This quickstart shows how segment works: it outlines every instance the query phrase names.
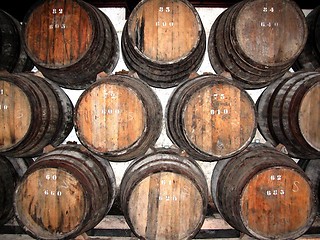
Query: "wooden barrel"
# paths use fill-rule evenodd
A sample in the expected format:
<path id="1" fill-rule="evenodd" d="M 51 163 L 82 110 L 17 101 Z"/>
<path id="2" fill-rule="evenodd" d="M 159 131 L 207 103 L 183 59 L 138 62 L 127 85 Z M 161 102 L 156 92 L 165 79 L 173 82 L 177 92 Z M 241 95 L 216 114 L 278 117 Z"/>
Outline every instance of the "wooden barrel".
<path id="1" fill-rule="evenodd" d="M 212 176 L 211 188 L 214 201 L 222 217 L 234 228 L 246 234 L 258 239 L 296 239 L 307 231 L 315 220 L 316 214 L 317 199 L 314 193 L 309 179 L 301 168 L 289 157 L 270 147 L 265 146 L 261 144 L 249 146 L 245 151 L 232 158 L 217 162 L 213 171 Z"/>
<path id="2" fill-rule="evenodd" d="M 85 88 L 95 81 L 98 73 L 102 71 L 112 72 L 119 59 L 119 48 L 118 39 L 114 27 L 109 19 L 105 14 L 95 7 L 81 0 L 41 0 L 31 8 L 25 17 L 23 31 L 23 38 L 27 53 L 44 76 L 64 87 L 74 89 L 81 89 Z"/>
<path id="3" fill-rule="evenodd" d="M 32 166 L 30 167 L 17 187 L 14 200 L 15 211 L 19 225 L 30 235 L 38 239 L 71 239 L 92 228 L 99 223 L 111 207 L 115 196 L 115 177 L 112 168 L 108 162 L 100 159 L 92 154 L 80 145 L 66 144 L 68 145 L 62 145 L 38 158 Z"/>
<path id="4" fill-rule="evenodd" d="M 33 161 L 31 158 L 13 158 L 2 156 L 0 156 L 0 214 L 0 226 L 8 222 L 14 215 L 13 201 L 15 189 L 20 179 Z"/>
<path id="5" fill-rule="evenodd" d="M 320 206 L 319 202 L 320 198 L 320 163 L 319 159 L 305 160 L 307 159 L 302 159 L 298 161 L 298 165 L 303 169 L 310 180 L 310 181 L 318 199 L 318 216 L 320 216 Z"/>
<path id="6" fill-rule="evenodd" d="M 83 145 L 96 154 L 113 161 L 126 161 L 142 155 L 155 143 L 159 136 L 162 128 L 162 107 L 160 101 L 157 96 L 149 86 L 139 79 L 125 75 L 110 75 L 93 84 L 82 93 L 77 102 L 75 108 L 74 123 L 77 136 Z"/>
<path id="7" fill-rule="evenodd" d="M 296 71 L 302 70 L 313 71 L 320 67 L 320 45 L 319 41 L 320 37 L 320 6 L 319 6 L 315 8 L 306 16 L 306 20 L 308 29 L 308 36 L 307 41 L 302 52 L 297 59 L 292 67 Z"/>
<path id="8" fill-rule="evenodd" d="M 39 77 L 29 73 L 21 73 L 17 74 L 0 74 L 0 117 L 1 121 L 0 142 L 0 153 L 7 156 L 17 157 L 36 156 L 40 154 L 46 146 L 50 144 L 56 146 L 63 142 L 72 130 L 73 124 L 73 106 L 71 101 L 63 90 L 52 82 L 44 78 Z"/>
<path id="9" fill-rule="evenodd" d="M 21 28 L 21 24 L 12 16 L 6 12 L 0 9 L 0 70 L 5 70 L 9 72 L 20 72 L 29 71 L 33 69 L 33 64 L 31 60 L 27 55 L 25 51 L 24 47 L 22 43 Z"/>
<path id="10" fill-rule="evenodd" d="M 124 61 L 129 69 L 136 71 L 140 78 L 152 86 L 156 87 L 165 88 L 172 87 L 187 79 L 191 72 L 197 71 L 201 64 L 205 53 L 206 41 L 205 32 L 200 18 L 194 7 L 186 0 L 144 0 L 139 2 L 130 15 L 127 22 L 124 27 L 122 37 L 122 51 Z"/>
<path id="11" fill-rule="evenodd" d="M 280 143 L 284 145 L 291 156 L 299 158 L 316 158 L 320 156 L 320 132 L 319 128 L 320 122 L 320 114 L 319 110 L 320 100 L 320 74 L 317 72 L 298 72 L 284 77 L 276 81 L 268 86 L 261 95 L 257 103 L 258 115 L 258 128 L 267 141 L 271 142 L 275 146 Z"/>
<path id="12" fill-rule="evenodd" d="M 223 12 L 215 21 L 211 28 L 208 43 L 208 53 L 210 62 L 216 73 L 229 72 L 234 80 L 240 83 L 244 88 L 251 89 L 260 88 L 266 86 L 284 74 L 291 66 L 302 51 L 307 39 L 307 27 L 305 18 L 302 11 L 294 1 L 288 0 L 246 0 L 232 6 Z"/>
<path id="13" fill-rule="evenodd" d="M 256 115 L 254 103 L 249 95 L 240 87 L 223 77 L 216 75 L 203 75 L 190 80 L 179 85 L 172 93 L 169 99 L 166 109 L 166 114 L 167 134 L 174 143 L 189 154 L 198 160 L 213 161 L 232 156 L 238 153 L 247 147 L 254 137 L 256 128 Z"/>
<path id="14" fill-rule="evenodd" d="M 126 170 L 120 186 L 120 195 L 121 207 L 128 225 L 136 236 L 142 239 L 165 239 L 169 240 L 190 239 L 199 231 L 203 223 L 207 207 L 208 189 L 205 177 L 200 167 L 194 160 L 183 157 L 172 150 L 158 150 L 132 162 Z"/>

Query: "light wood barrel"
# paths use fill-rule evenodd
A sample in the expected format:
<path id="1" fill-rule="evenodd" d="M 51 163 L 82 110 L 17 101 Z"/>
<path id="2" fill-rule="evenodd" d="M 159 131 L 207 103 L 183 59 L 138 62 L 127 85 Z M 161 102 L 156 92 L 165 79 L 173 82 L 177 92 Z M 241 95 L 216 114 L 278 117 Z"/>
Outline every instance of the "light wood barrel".
<path id="1" fill-rule="evenodd" d="M 21 28 L 21 24 L 12 16 L 6 12 L 0 9 L 0 70 L 5 70 L 9 72 L 20 72 L 29 71 L 33 68 L 33 64 L 31 60 L 27 55 L 25 51 L 22 43 Z"/>
<path id="2" fill-rule="evenodd" d="M 260 88 L 266 86 L 283 75 L 292 65 L 303 49 L 307 38 L 307 27 L 305 18 L 302 11 L 294 1 L 288 0 L 246 0 L 236 4 L 224 11 L 215 21 L 211 28 L 208 43 L 208 53 L 210 62 L 216 73 L 229 72 L 234 80 L 238 82 L 245 88 L 250 89 Z"/>
<path id="3" fill-rule="evenodd" d="M 111 207 L 115 197 L 115 177 L 112 169 L 109 163 L 105 160 L 100 159 L 92 154 L 81 145 L 62 145 L 52 151 L 45 154 L 38 158 L 25 174 L 21 182 L 17 187 L 15 194 L 14 205 L 18 223 L 29 235 L 38 239 L 71 239 L 92 228 L 101 221 L 103 217 L 107 214 Z"/>
<path id="4" fill-rule="evenodd" d="M 165 88 L 172 87 L 187 79 L 191 72 L 197 71 L 201 64 L 204 56 L 206 44 L 205 32 L 200 18 L 194 7 L 188 1 L 182 0 L 143 0 L 133 9 L 123 30 L 122 41 L 122 51 L 124 60 L 128 68 L 137 72 L 140 78 L 155 87 Z"/>
<path id="5" fill-rule="evenodd" d="M 234 228 L 246 234 L 258 239 L 296 239 L 307 231 L 311 226 L 316 217 L 317 199 L 313 190 L 310 180 L 300 167 L 289 157 L 270 147 L 254 144 L 235 157 L 217 162 L 213 171 L 212 176 L 211 188 L 214 201 L 222 217 Z"/>
<path id="6" fill-rule="evenodd" d="M 29 166 L 32 164 L 33 160 L 30 158 L 13 158 L 2 156 L 0 156 L 0 214 L 0 226 L 8 222 L 14 215 L 13 201 L 15 189 L 20 179 L 23 175 Z"/>
<path id="7" fill-rule="evenodd" d="M 44 147 L 50 144 L 56 146 L 60 144 L 64 141 L 71 131 L 73 126 L 73 106 L 71 101 L 64 91 L 58 86 L 52 82 L 44 78 L 38 77 L 29 73 L 21 73 L 17 74 L 0 74 L 0 118 L 2 124 L 0 134 L 0 153 L 9 156 L 15 157 L 36 156 L 42 153 Z"/>
<path id="8" fill-rule="evenodd" d="M 28 54 L 38 68 L 46 77 L 64 87 L 74 89 L 84 89 L 92 83 L 96 81 L 97 74 L 103 71 L 108 72 L 112 72 L 119 59 L 119 45 L 116 32 L 109 18 L 101 11 L 97 8 L 81 0 L 69 0 L 65 1 L 59 0 L 41 0 L 34 5 L 25 16 L 23 31 L 23 40 Z"/>
<path id="9" fill-rule="evenodd" d="M 82 144 L 94 153 L 113 161 L 126 161 L 144 154 L 148 149 L 154 145 L 160 134 L 162 127 L 162 109 L 161 104 L 158 98 L 151 88 L 145 83 L 139 79 L 131 77 L 127 75 L 112 75 L 102 79 L 85 90 L 79 98 L 76 105 L 75 110 L 74 123 L 77 135 Z"/>
<path id="10" fill-rule="evenodd" d="M 257 104 L 258 114 L 258 127 L 263 136 L 274 145 L 283 144 L 292 157 L 303 158 L 316 158 L 320 156 L 320 132 L 319 128 L 320 122 L 320 74 L 317 72 L 298 72 L 282 78 L 276 81 L 266 88 L 260 97 Z"/>
<path id="11" fill-rule="evenodd" d="M 145 239 L 168 239 L 166 240 L 190 239 L 200 230 L 206 213 L 208 195 L 205 177 L 201 169 L 195 161 L 179 155 L 175 152 L 171 150 L 156 150 L 158 151 L 147 155 L 133 162 L 127 169 L 122 180 L 120 188 L 120 193 L 121 207 L 127 222 L 134 234 L 140 238 Z"/>
<path id="12" fill-rule="evenodd" d="M 182 149 L 198 160 L 213 161 L 232 156 L 238 153 L 247 147 L 255 135 L 256 125 L 256 114 L 254 104 L 250 96 L 240 87 L 223 77 L 216 75 L 203 75 L 190 80 L 178 86 L 172 93 L 169 99 L 166 110 L 166 115 L 167 133 L 171 140 Z"/>

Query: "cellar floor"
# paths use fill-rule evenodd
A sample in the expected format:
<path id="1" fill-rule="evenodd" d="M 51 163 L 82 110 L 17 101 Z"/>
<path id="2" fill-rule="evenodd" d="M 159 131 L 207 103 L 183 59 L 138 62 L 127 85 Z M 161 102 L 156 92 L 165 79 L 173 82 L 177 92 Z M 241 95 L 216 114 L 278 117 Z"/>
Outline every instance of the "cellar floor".
<path id="1" fill-rule="evenodd" d="M 130 230 L 123 216 L 109 215 L 102 220 L 95 228 L 86 233 L 76 238 L 75 240 L 137 240 L 137 239 Z M 206 218 L 200 232 L 196 235 L 195 239 L 201 239 L 205 240 L 209 239 L 222 240 L 233 239 L 249 240 L 253 239 L 246 235 L 240 233 L 229 225 L 218 215 Z M 4 226 L 0 228 L 0 240 L 31 240 L 34 239 L 24 233 L 14 220 L 12 220 Z M 320 239 L 320 217 L 318 217 L 312 226 L 302 237 L 298 238 L 300 240 L 307 240 Z"/>

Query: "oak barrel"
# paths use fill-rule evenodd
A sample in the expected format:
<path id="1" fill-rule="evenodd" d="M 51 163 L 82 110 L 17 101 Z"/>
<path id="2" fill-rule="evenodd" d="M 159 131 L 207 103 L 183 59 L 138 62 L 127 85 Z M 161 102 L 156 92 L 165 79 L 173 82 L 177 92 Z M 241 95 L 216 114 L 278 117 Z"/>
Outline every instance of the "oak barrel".
<path id="1" fill-rule="evenodd" d="M 320 198 L 320 163 L 319 159 L 305 160 L 307 159 L 301 159 L 298 161 L 298 165 L 303 169 L 310 180 L 315 192 L 317 197 L 318 197 L 318 216 L 320 216 L 320 206 L 319 202 Z"/>
<path id="2" fill-rule="evenodd" d="M 3 10 L 0 9 L 0 70 L 5 70 L 9 72 L 20 72 L 29 71 L 33 69 L 33 64 L 31 60 L 26 53 L 22 42 L 21 25 L 13 16 Z"/>
<path id="3" fill-rule="evenodd" d="M 204 174 L 198 164 L 192 159 L 181 156 L 175 151 L 168 149 L 158 149 L 154 152 L 146 155 L 132 162 L 126 170 L 120 185 L 120 195 L 121 207 L 128 225 L 136 236 L 142 239 L 168 239 L 166 240 L 190 239 L 200 230 L 206 213 L 208 194 L 207 183 Z"/>
<path id="4" fill-rule="evenodd" d="M 283 77 L 274 82 L 267 87 L 260 96 L 257 103 L 258 117 L 258 127 L 264 138 L 275 146 L 281 143 L 285 146 L 288 152 L 292 157 L 309 159 L 316 158 L 320 156 L 320 103 L 320 76 L 319 72 L 307 72 L 297 72 Z"/>
<path id="5" fill-rule="evenodd" d="M 15 192 L 14 205 L 18 223 L 29 235 L 38 239 L 71 239 L 92 228 L 101 221 L 110 209 L 115 197 L 115 177 L 112 168 L 108 161 L 99 158 L 80 145 L 72 144 L 66 144 L 58 147 L 52 151 L 42 155 L 35 162 L 27 171 L 19 184 Z"/>
<path id="6" fill-rule="evenodd" d="M 211 28 L 208 41 L 208 54 L 210 62 L 216 73 L 229 72 L 234 80 L 238 82 L 245 88 L 250 89 L 260 88 L 266 86 L 283 75 L 292 65 L 303 49 L 307 39 L 307 27 L 305 18 L 303 12 L 293 0 L 246 0 L 238 3 L 230 7 L 226 10 L 216 19 Z"/>
<path id="7" fill-rule="evenodd" d="M 71 131 L 73 126 L 73 106 L 71 101 L 65 92 L 58 86 L 54 83 L 44 78 L 36 76 L 30 73 L 19 73 L 15 74 L 0 74 L 0 120 L 1 124 L 0 139 L 0 153 L 7 156 L 16 157 L 36 156 L 42 153 L 44 147 L 48 145 L 57 146 L 65 140 Z"/>
<path id="8" fill-rule="evenodd" d="M 159 136 L 162 128 L 162 107 L 159 99 L 152 89 L 145 83 L 139 79 L 126 75 L 110 75 L 93 84 L 82 93 L 77 102 L 75 107 L 74 124 L 77 136 L 83 145 L 96 154 L 113 161 L 126 161 L 142 155 L 155 143 Z"/>
<path id="9" fill-rule="evenodd" d="M 307 231 L 315 220 L 316 214 L 317 199 L 313 190 L 310 180 L 301 168 L 291 158 L 275 149 L 261 144 L 252 144 L 248 148 L 238 155 L 232 158 L 217 162 L 213 171 L 211 185 L 212 195 L 217 208 L 224 219 L 234 228 L 246 234 L 258 239 L 296 239 Z"/>
<path id="10" fill-rule="evenodd" d="M 172 141 L 179 147 L 184 150 L 190 155 L 200 160 L 209 161 L 213 161 L 232 156 L 238 153 L 247 147 L 255 135 L 256 127 L 256 115 L 254 103 L 246 91 L 236 84 L 221 76 L 211 74 L 199 76 L 189 80 L 179 85 L 172 93 L 168 101 L 166 109 L 166 120 L 167 134 Z"/>
<path id="11" fill-rule="evenodd" d="M 129 69 L 136 71 L 140 78 L 152 86 L 156 87 L 165 88 L 172 87 L 187 79 L 191 72 L 197 71 L 201 64 L 204 56 L 206 45 L 206 40 L 205 31 L 200 18 L 194 7 L 186 0 L 144 0 L 139 2 L 130 15 L 124 27 L 122 37 L 122 51 L 124 61 Z"/>
<path id="12" fill-rule="evenodd" d="M 117 35 L 113 25 L 109 18 L 100 10 L 92 5 L 80 0 L 41 0 L 34 5 L 25 16 L 23 28 L 23 40 L 27 53 L 44 76 L 64 87 L 74 89 L 84 89 L 92 83 L 96 81 L 97 74 L 103 71 L 108 72 L 112 72 L 119 59 L 119 45 Z"/>
<path id="13" fill-rule="evenodd" d="M 29 166 L 32 164 L 33 160 L 30 158 L 13 158 L 2 156 L 0 156 L 0 226 L 8 222 L 14 215 L 13 201 L 15 189 L 20 179 L 23 175 Z"/>
<path id="14" fill-rule="evenodd" d="M 320 45 L 319 41 L 320 37 L 320 6 L 319 6 L 315 8 L 306 16 L 306 20 L 308 29 L 308 36 L 307 41 L 302 52 L 297 59 L 292 67 L 295 71 L 303 70 L 312 71 L 313 71 L 320 67 Z"/>

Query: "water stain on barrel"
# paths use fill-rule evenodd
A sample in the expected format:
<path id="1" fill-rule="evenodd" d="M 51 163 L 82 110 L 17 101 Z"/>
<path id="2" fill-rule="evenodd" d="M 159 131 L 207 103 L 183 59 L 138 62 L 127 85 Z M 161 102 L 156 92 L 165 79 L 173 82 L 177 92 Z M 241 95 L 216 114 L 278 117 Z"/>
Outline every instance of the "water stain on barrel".
<path id="1" fill-rule="evenodd" d="M 261 144 L 254 144 L 235 157 L 217 162 L 213 171 L 212 176 L 211 188 L 214 201 L 222 217 L 233 227 L 244 233 L 259 239 L 293 239 L 297 238 L 306 232 L 311 226 L 316 216 L 317 199 L 313 190 L 310 180 L 296 162 L 287 156 L 279 152 L 275 149 Z"/>
<path id="2" fill-rule="evenodd" d="M 129 69 L 136 71 L 140 78 L 152 86 L 156 87 L 165 88 L 172 87 L 187 79 L 191 72 L 195 71 L 199 68 L 204 56 L 205 50 L 205 32 L 200 18 L 194 7 L 187 1 L 181 0 L 177 1 L 167 0 L 145 0 L 138 3 L 130 15 L 127 22 L 124 27 L 122 37 L 122 51 L 124 60 Z"/>
<path id="3" fill-rule="evenodd" d="M 172 93 L 167 104 L 166 113 L 167 134 L 173 142 L 192 156 L 200 160 L 209 161 L 213 161 L 232 156 L 240 152 L 247 147 L 255 135 L 256 125 L 256 114 L 254 104 L 250 96 L 241 87 L 225 78 L 220 76 L 211 74 L 199 76 L 179 85 Z"/>
<path id="4" fill-rule="evenodd" d="M 62 145 L 38 158 L 25 174 L 22 180 L 17 187 L 14 200 L 15 211 L 19 225 L 30 235 L 38 239 L 71 239 L 92 228 L 101 221 L 103 217 L 107 214 L 111 207 L 115 197 L 115 177 L 110 164 L 106 160 L 96 157 L 83 147 L 79 145 L 68 144 Z"/>
<path id="5" fill-rule="evenodd" d="M 208 43 L 208 53 L 210 62 L 212 66 L 217 73 L 221 73 L 225 71 L 229 72 L 235 81 L 239 82 L 244 88 L 251 89 L 260 88 L 266 86 L 283 75 L 292 65 L 303 49 L 307 38 L 307 27 L 305 18 L 302 11 L 294 1 L 286 0 L 251 0 L 249 1 L 243 1 L 232 6 L 223 12 L 215 21 L 211 28 Z"/>
<path id="6" fill-rule="evenodd" d="M 207 184 L 203 173 L 200 167 L 194 160 L 181 156 L 175 151 L 168 149 L 157 149 L 156 152 L 150 153 L 132 162 L 127 169 L 122 180 L 120 188 L 120 194 L 121 206 L 128 224 L 136 236 L 143 239 L 169 239 L 173 240 L 182 239 L 191 239 L 201 228 L 206 213 L 208 194 Z"/>
<path id="7" fill-rule="evenodd" d="M 78 99 L 75 109 L 74 123 L 77 135 L 82 144 L 90 150 L 99 155 L 113 161 L 126 161 L 142 155 L 151 147 L 152 147 L 159 136 L 162 128 L 162 109 L 160 101 L 157 96 L 149 86 L 139 79 L 126 75 L 112 75 L 102 79 L 85 90 Z"/>
<path id="8" fill-rule="evenodd" d="M 30 9 L 25 18 L 23 28 L 23 40 L 27 53 L 40 71 L 47 77 L 61 86 L 73 89 L 84 89 L 92 83 L 96 81 L 97 74 L 103 71 L 108 72 L 112 72 L 119 59 L 119 45 L 117 35 L 113 25 L 109 18 L 99 9 L 83 1 L 79 0 L 75 1 L 71 0 L 63 1 L 43 0 L 38 2 Z"/>

